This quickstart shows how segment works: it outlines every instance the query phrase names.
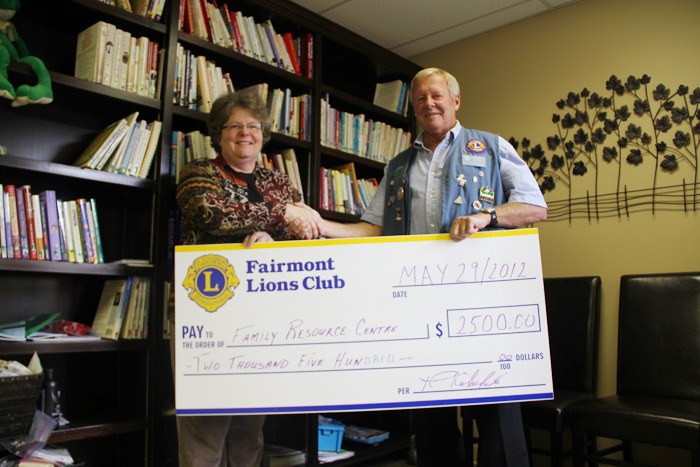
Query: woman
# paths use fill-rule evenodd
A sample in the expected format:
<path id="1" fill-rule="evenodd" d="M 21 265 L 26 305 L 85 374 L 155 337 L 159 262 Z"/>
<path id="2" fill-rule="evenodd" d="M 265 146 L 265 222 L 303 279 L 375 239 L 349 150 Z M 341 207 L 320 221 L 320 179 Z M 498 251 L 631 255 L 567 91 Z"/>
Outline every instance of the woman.
<path id="1" fill-rule="evenodd" d="M 263 102 L 253 93 L 232 93 L 219 98 L 213 103 L 208 122 L 208 130 L 217 154 L 216 159 L 194 160 L 181 170 L 177 193 L 177 201 L 182 217 L 181 240 L 183 244 L 205 244 L 242 242 L 248 247 L 255 243 L 295 238 L 287 231 L 286 224 L 291 220 L 312 216 L 314 212 L 300 202 L 301 196 L 284 173 L 259 167 L 256 162 L 263 144 L 270 139 L 271 122 Z M 199 416 L 195 417 L 177 417 L 180 466 L 259 466 L 262 457 L 264 416 Z"/>
<path id="2" fill-rule="evenodd" d="M 208 130 L 214 148 L 218 154 L 215 160 L 196 160 L 182 168 L 177 193 L 177 200 L 182 216 L 182 244 L 199 244 L 243 242 L 248 246 L 256 242 L 297 238 L 287 232 L 286 223 L 293 219 L 314 216 L 315 212 L 301 203 L 301 196 L 282 172 L 257 167 L 256 162 L 263 144 L 270 140 L 271 123 L 264 104 L 254 93 L 232 93 L 221 97 L 213 103 L 208 122 Z"/>

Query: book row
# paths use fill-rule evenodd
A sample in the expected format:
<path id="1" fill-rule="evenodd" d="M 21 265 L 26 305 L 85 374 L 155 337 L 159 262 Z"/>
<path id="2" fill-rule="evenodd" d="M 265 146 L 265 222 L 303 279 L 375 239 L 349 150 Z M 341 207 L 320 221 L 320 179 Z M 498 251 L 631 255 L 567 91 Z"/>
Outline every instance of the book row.
<path id="1" fill-rule="evenodd" d="M 398 113 L 404 116 L 407 115 L 409 102 L 408 91 L 409 86 L 405 81 L 397 80 L 383 83 L 376 83 L 373 104 L 390 111 Z"/>
<path id="2" fill-rule="evenodd" d="M 45 190 L 33 195 L 30 185 L 17 186 L 9 184 L 0 185 L 1 196 L 0 201 L 0 257 L 4 258 L 37 260 L 66 261 L 80 263 L 100 263 L 104 261 L 95 199 L 57 200 L 55 190 Z"/>
<path id="3" fill-rule="evenodd" d="M 302 197 L 302 201 L 304 201 L 304 193 L 298 161 L 296 154 L 293 148 L 289 148 L 269 155 L 265 153 L 261 153 L 258 158 L 258 165 L 268 169 L 280 171 L 286 174 L 290 180 L 292 186 L 296 188 L 300 193 Z"/>
<path id="4" fill-rule="evenodd" d="M 261 23 L 256 23 L 253 17 L 244 15 L 239 11 L 230 11 L 226 2 L 219 7 L 215 3 L 202 0 L 180 0 L 179 19 L 179 29 L 200 38 L 287 71 L 309 78 L 313 77 L 313 37 L 311 33 L 305 33 L 295 39 L 290 32 L 278 34 L 269 19 Z"/>
<path id="5" fill-rule="evenodd" d="M 160 21 L 166 1 L 167 0 L 99 0 L 103 3 L 105 3 L 156 21 Z"/>
<path id="6" fill-rule="evenodd" d="M 144 339 L 148 337 L 148 313 L 150 298 L 150 279 L 146 277 L 130 276 L 126 278 L 114 279 L 105 281 L 98 306 L 92 326 L 92 334 L 107 339 L 115 340 L 122 339 Z"/>
<path id="7" fill-rule="evenodd" d="M 163 49 L 155 42 L 143 36 L 137 38 L 127 31 L 123 31 L 110 23 L 99 21 L 78 34 L 74 74 L 78 78 L 101 84 L 139 95 L 158 99 L 160 95 L 160 78 L 163 66 Z"/>
<path id="8" fill-rule="evenodd" d="M 368 159 L 386 163 L 398 153 L 410 146 L 412 139 L 411 133 L 401 128 L 395 128 L 383 122 L 365 118 L 364 114 L 355 114 L 338 110 L 330 106 L 328 94 L 321 102 L 321 145 L 350 153 Z"/>
<path id="9" fill-rule="evenodd" d="M 145 119 L 138 120 L 139 112 L 137 111 L 114 122 L 100 132 L 84 150 L 74 163 L 75 166 L 143 178 L 147 177 L 153 162 L 160 137 L 162 122 L 155 120 L 149 123 Z"/>
<path id="10" fill-rule="evenodd" d="M 176 68 L 174 86 L 173 103 L 192 110 L 198 110 L 205 113 L 210 112 L 212 104 L 218 97 L 229 92 L 235 91 L 230 73 L 226 73 L 212 61 L 201 55 L 196 55 L 178 44 L 176 58 Z M 270 92 L 268 83 L 261 83 L 237 90 L 240 92 L 252 92 L 257 94 L 265 104 L 272 121 L 271 131 L 280 133 L 303 140 L 310 140 L 311 134 L 311 96 L 307 94 L 293 96 L 291 89 L 274 89 Z"/>
<path id="11" fill-rule="evenodd" d="M 311 97 L 308 93 L 293 97 L 291 89 L 274 89 L 270 93 L 268 83 L 260 83 L 238 90 L 238 92 L 255 92 L 266 105 L 269 114 L 272 120 L 271 131 L 308 141 L 311 139 Z"/>
<path id="12" fill-rule="evenodd" d="M 378 183 L 375 178 L 365 179 L 357 179 L 353 163 L 347 163 L 332 169 L 320 167 L 319 207 L 324 210 L 357 215 L 361 215 L 368 206 L 378 187 Z"/>
<path id="13" fill-rule="evenodd" d="M 216 156 L 216 152 L 212 146 L 210 136 L 204 134 L 197 130 L 187 132 L 173 131 L 171 142 L 171 166 L 170 173 L 174 175 L 174 182 L 178 184 L 180 170 L 188 163 L 197 159 L 214 159 Z"/>
<path id="14" fill-rule="evenodd" d="M 186 108 L 208 113 L 214 100 L 223 94 L 235 91 L 229 73 L 224 73 L 221 68 L 212 61 L 201 55 L 196 55 L 178 43 L 176 53 L 173 103 Z"/>

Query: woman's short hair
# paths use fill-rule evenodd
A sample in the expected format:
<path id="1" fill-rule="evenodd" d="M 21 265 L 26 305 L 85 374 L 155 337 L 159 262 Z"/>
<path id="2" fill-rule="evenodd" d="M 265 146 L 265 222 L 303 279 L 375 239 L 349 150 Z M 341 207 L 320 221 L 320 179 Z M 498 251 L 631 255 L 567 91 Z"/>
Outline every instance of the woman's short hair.
<path id="1" fill-rule="evenodd" d="M 217 152 L 222 151 L 219 143 L 221 136 L 222 126 L 227 123 L 232 111 L 237 108 L 243 108 L 250 112 L 253 117 L 262 124 L 263 144 L 269 141 L 271 133 L 271 120 L 265 104 L 255 92 L 247 91 L 249 92 L 236 92 L 223 95 L 216 99 L 212 105 L 207 124 L 208 133 L 211 138 L 212 145 Z"/>
<path id="2" fill-rule="evenodd" d="M 439 75 L 446 81 L 451 97 L 454 98 L 460 95 L 460 87 L 456 78 L 448 72 L 442 69 L 434 67 L 422 69 L 414 76 L 410 84 L 410 96 L 412 97 L 415 84 L 423 81 L 433 75 Z"/>

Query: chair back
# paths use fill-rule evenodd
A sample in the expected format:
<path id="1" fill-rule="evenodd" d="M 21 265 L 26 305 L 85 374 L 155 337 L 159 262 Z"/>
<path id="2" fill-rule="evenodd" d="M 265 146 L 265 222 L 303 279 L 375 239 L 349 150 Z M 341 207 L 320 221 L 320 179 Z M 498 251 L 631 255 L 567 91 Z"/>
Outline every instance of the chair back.
<path id="1" fill-rule="evenodd" d="M 664 274 L 630 275 L 621 276 L 618 339 L 618 372 L 617 391 L 619 395 L 634 395 L 671 398 L 700 401 L 700 272 Z"/>
<path id="2" fill-rule="evenodd" d="M 584 276 L 586 277 L 544 278 L 544 285 L 554 388 L 594 394 L 596 383 L 597 368 L 598 326 L 600 310 L 600 301 L 601 279 L 597 276 Z"/>

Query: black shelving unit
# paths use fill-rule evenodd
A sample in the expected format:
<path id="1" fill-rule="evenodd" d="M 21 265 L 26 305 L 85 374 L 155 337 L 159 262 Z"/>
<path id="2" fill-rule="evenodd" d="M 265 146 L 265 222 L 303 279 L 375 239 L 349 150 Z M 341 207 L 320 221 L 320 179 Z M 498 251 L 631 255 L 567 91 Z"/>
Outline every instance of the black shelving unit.
<path id="1" fill-rule="evenodd" d="M 184 33 L 177 28 L 179 1 L 168 1 L 161 21 L 153 21 L 94 0 L 67 0 L 63 2 L 24 2 L 13 21 L 32 54 L 41 58 L 50 70 L 54 92 L 54 103 L 11 108 L 8 101 L 0 105 L 0 144 L 8 148 L 8 155 L 0 156 L 0 184 L 31 185 L 32 191 L 55 190 L 59 199 L 90 198 L 96 199 L 105 255 L 105 264 L 77 264 L 61 262 L 0 259 L 0 319 L 7 322 L 47 311 L 59 311 L 61 318 L 91 324 L 105 280 L 133 275 L 149 277 L 152 283 L 149 316 L 149 338 L 140 342 L 120 341 L 0 343 L 0 358 L 26 360 L 37 350 L 45 368 L 53 368 L 63 392 L 64 414 L 71 424 L 53 433 L 49 443 L 65 445 L 77 460 L 92 465 L 176 465 L 172 382 L 168 342 L 162 339 L 165 281 L 172 279 L 168 264 L 168 216 L 173 205 L 174 187 L 170 164 L 170 142 L 172 131 L 206 131 L 206 114 L 174 105 L 175 50 L 178 43 L 213 60 L 231 75 L 236 89 L 267 81 L 271 88 L 288 88 L 311 96 L 311 140 L 305 141 L 275 133 L 264 151 L 294 148 L 299 161 L 305 198 L 312 207 L 318 207 L 319 169 L 353 161 L 360 176 L 382 178 L 384 164 L 320 145 L 320 101 L 327 95 L 336 109 L 358 113 L 416 133 L 412 115 L 402 116 L 371 104 L 376 83 L 399 79 L 409 82 L 419 67 L 354 33 L 286 0 L 224 0 L 231 9 L 254 17 L 258 23 L 270 20 L 278 32 L 312 33 L 314 41 L 314 77 L 302 77 Z M 97 21 L 106 21 L 134 35 L 147 36 L 164 50 L 160 97 L 156 100 L 73 77 L 77 35 Z M 162 121 L 160 144 L 149 177 L 144 179 L 73 167 L 78 155 L 105 126 L 137 110 L 141 119 Z M 405 411 L 336 414 L 357 424 L 385 429 L 393 433 L 389 441 L 373 447 L 358 446 L 355 457 L 334 465 L 361 465 L 408 449 L 411 412 Z M 317 414 L 269 416 L 266 431 L 270 441 L 316 452 Z M 9 69 L 10 81 L 18 85 L 34 79 L 28 67 L 13 62 Z M 113 262 L 127 258 L 148 260 L 149 266 L 130 266 Z M 346 221 L 358 220 L 358 216 L 323 212 L 326 217 Z M 316 457 L 310 453 L 307 465 L 318 465 Z"/>

